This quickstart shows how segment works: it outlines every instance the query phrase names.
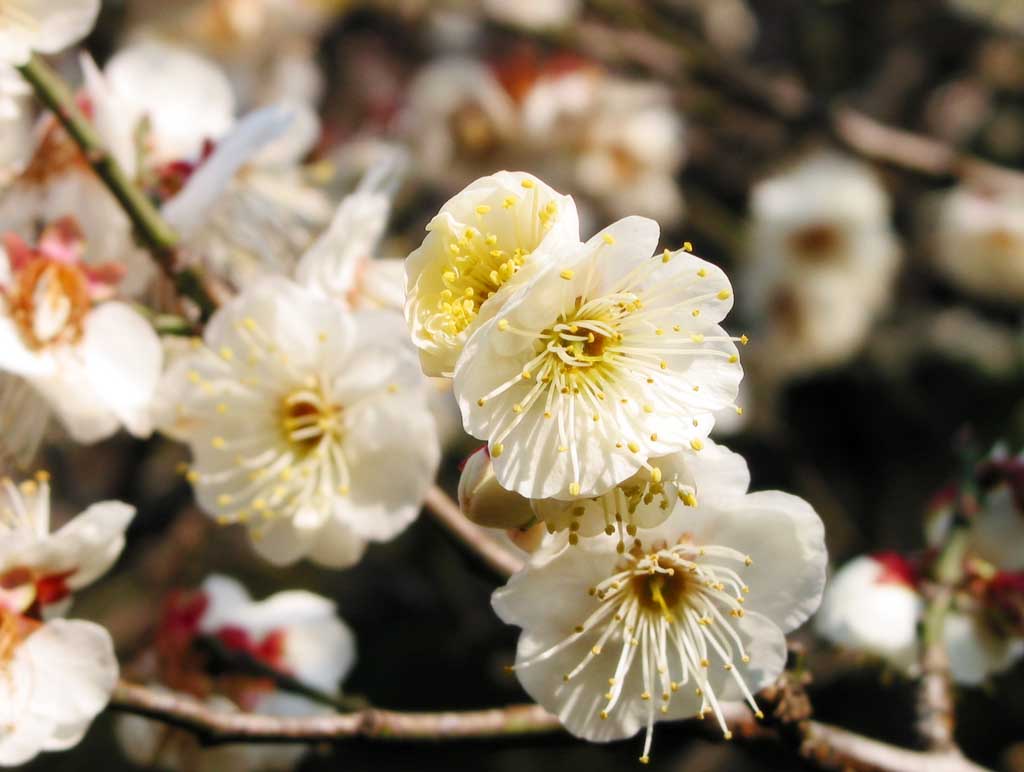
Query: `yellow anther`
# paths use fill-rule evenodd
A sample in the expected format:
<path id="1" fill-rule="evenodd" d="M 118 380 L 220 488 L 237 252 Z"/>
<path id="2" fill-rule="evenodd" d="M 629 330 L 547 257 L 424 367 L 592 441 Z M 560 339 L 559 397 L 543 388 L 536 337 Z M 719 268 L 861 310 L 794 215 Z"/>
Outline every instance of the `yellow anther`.
<path id="1" fill-rule="evenodd" d="M 478 214 L 483 215 L 489 213 L 491 210 L 491 206 L 484 204 L 476 206 L 475 210 Z"/>
<path id="2" fill-rule="evenodd" d="M 615 238 L 610 234 L 605 233 L 602 238 L 603 242 L 607 245 L 613 245 L 615 242 Z"/>
<path id="3" fill-rule="evenodd" d="M 490 456 L 493 458 L 497 458 L 501 456 L 504 449 L 503 444 L 499 443 L 495 443 L 490 449 Z"/>
<path id="4" fill-rule="evenodd" d="M 507 319 L 502 319 L 498 322 L 497 326 L 500 331 L 505 331 L 510 327 L 509 323 Z"/>
<path id="5" fill-rule="evenodd" d="M 695 438 L 691 440 L 690 445 L 693 450 L 698 451 L 702 450 L 704 448 L 704 444 L 701 439 Z"/>
<path id="6" fill-rule="evenodd" d="M 559 275 L 562 279 L 569 280 L 573 279 L 574 275 L 574 270 L 566 269 L 561 271 Z"/>
<path id="7" fill-rule="evenodd" d="M 579 482 L 574 482 L 569 485 L 569 491 L 570 495 L 575 496 L 579 496 L 581 488 Z"/>

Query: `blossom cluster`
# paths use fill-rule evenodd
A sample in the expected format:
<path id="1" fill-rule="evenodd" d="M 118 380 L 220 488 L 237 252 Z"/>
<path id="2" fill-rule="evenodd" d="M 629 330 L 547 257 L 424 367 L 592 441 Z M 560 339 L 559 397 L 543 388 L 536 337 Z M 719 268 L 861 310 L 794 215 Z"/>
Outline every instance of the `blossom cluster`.
<path id="1" fill-rule="evenodd" d="M 101 0 L 0 0 L 0 464 L 26 469 L 61 441 L 90 446 L 122 432 L 169 455 L 202 516 L 238 535 L 268 573 L 306 561 L 334 571 L 354 567 L 374 545 L 397 539 L 442 492 L 436 488 L 443 457 L 468 455 L 458 484 L 461 514 L 516 551 L 523 564 L 491 598 L 498 619 L 521 629 L 512 670 L 525 691 L 575 736 L 600 743 L 644 734 L 640 762 L 650 762 L 656 722 L 707 717 L 727 740 L 732 701 L 762 719 L 760 693 L 785 671 L 788 637 L 814 615 L 818 637 L 882 660 L 901 673 L 918 674 L 938 595 L 946 602 L 938 632 L 955 682 L 972 687 L 999 677 L 1024 655 L 1024 459 L 999 450 L 936 502 L 922 552 L 872 552 L 839 568 L 826 591 L 825 525 L 809 502 L 778 490 L 752 492 L 748 462 L 716 440 L 743 419 L 744 386 L 766 403 L 789 381 L 847 365 L 863 352 L 902 375 L 904 338 L 958 354 L 996 374 L 1020 367 L 1019 306 L 1024 296 L 1024 197 L 1006 174 L 967 179 L 922 206 L 922 260 L 906 260 L 886 182 L 869 164 L 830 152 L 808 154 L 749 186 L 749 227 L 744 234 L 712 201 L 740 190 L 733 172 L 708 174 L 716 141 L 702 124 L 721 107 L 578 50 L 568 54 L 555 40 L 487 47 L 484 33 L 565 28 L 585 11 L 583 2 L 487 2 L 465 10 L 400 3 L 444 52 L 413 73 L 356 51 L 367 77 L 344 97 L 366 109 L 365 123 L 334 117 L 318 55 L 345 0 L 198 0 L 125 4 L 120 44 L 101 66 L 87 53 L 54 59 L 60 77 L 33 68 L 82 41 L 96 25 Z M 74 596 L 110 570 L 122 552 L 135 507 L 105 500 L 68 519 L 42 471 L 27 480 L 0 479 L 0 767 L 75 745 L 120 688 L 112 635 L 97 623 L 68 617 Z M 153 641 L 125 668 L 150 691 L 186 694 L 197 711 L 312 718 L 339 709 L 341 685 L 355 664 L 356 641 L 331 599 L 296 589 L 255 601 L 237 580 L 190 567 L 153 615 Z M 194 735 L 134 715 L 115 722 L 124 755 L 139 765 L 172 770 L 279 770 L 299 765 L 305 746 L 201 746 Z M 897 280 L 913 269 L 937 280 L 936 295 L 958 291 L 985 305 L 987 316 L 950 305 L 905 336 L 872 335 L 891 315 Z M 672 16 L 698 16 L 711 46 L 735 53 L 749 46 L 757 25 L 744 0 L 677 0 Z M 735 288 L 723 268 L 672 239 L 690 204 L 744 257 Z M 76 83 L 60 109 L 38 110 L 39 76 Z M 427 226 L 420 246 L 386 235 L 393 209 L 397 223 Z M 755 351 L 727 319 L 735 304 L 759 339 Z M 676 52 L 650 50 L 651 69 L 674 65 Z M 714 76 L 743 88 L 730 65 Z M 410 200 L 433 215 L 418 222 Z"/>
<path id="2" fill-rule="evenodd" d="M 760 715 L 754 694 L 781 674 L 786 658 L 785 635 L 816 610 L 824 584 L 826 557 L 821 520 L 804 500 L 779 492 L 749 493 L 746 461 L 709 439 L 717 411 L 738 409 L 734 402 L 742 373 L 735 338 L 720 327 L 734 296 L 722 269 L 694 255 L 690 246 L 658 251 L 659 225 L 644 217 L 626 217 L 582 242 L 575 202 L 527 173 L 501 172 L 478 180 L 446 203 L 428 226 L 428 236 L 406 262 L 406 319 L 426 373 L 451 377 L 466 430 L 488 444 L 467 462 L 459 490 L 464 512 L 480 524 L 523 530 L 543 524 L 550 536 L 492 601 L 500 618 L 523 629 L 514 668 L 526 690 L 576 735 L 600 742 L 646 732 L 641 761 L 649 761 L 655 720 L 713 714 L 726 738 L 732 737 L 720 703 L 743 699 Z"/>

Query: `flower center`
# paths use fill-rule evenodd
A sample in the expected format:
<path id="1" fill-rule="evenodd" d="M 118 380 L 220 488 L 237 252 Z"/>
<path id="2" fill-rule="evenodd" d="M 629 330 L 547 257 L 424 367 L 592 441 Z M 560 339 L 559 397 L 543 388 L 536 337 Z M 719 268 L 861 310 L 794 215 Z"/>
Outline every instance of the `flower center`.
<path id="1" fill-rule="evenodd" d="M 655 713 L 667 714 L 674 692 L 691 683 L 701 701 L 699 718 L 713 712 L 727 740 L 732 737 L 709 675 L 714 663 L 730 674 L 758 718 L 762 715 L 736 665 L 750 662 L 735 622 L 744 616 L 743 603 L 749 590 L 733 566 L 751 565 L 751 558 L 728 547 L 682 544 L 646 552 L 637 544 L 623 559 L 615 573 L 588 591 L 595 601 L 589 616 L 562 641 L 528 660 L 516 664 L 517 668 L 529 667 L 587 638 L 594 641 L 576 666 L 562 678 L 568 684 L 605 652 L 618 656 L 600 717 L 605 720 L 620 702 L 629 676 L 638 667 L 642 692 L 632 696 L 648 703 L 647 731 L 642 759 L 645 764 L 649 759 Z"/>
<path id="2" fill-rule="evenodd" d="M 1024 242 L 1014 233 L 1006 228 L 996 228 L 985 234 L 983 241 L 984 245 L 991 251 L 1001 255 L 1013 256 L 1015 257 L 1024 254 Z"/>
<path id="3" fill-rule="evenodd" d="M 619 329 L 619 322 L 632 311 L 640 307 L 640 301 L 631 293 L 621 293 L 622 297 L 587 302 L 581 297 L 576 298 L 574 312 L 561 315 L 553 326 L 544 330 L 534 344 L 534 351 L 539 354 L 546 351 L 549 363 L 562 374 L 569 374 L 576 368 L 590 368 L 605 362 L 614 362 L 617 353 L 615 344 L 622 342 L 623 336 Z"/>
<path id="4" fill-rule="evenodd" d="M 456 142 L 459 156 L 469 159 L 480 160 L 492 154 L 500 145 L 500 134 L 494 123 L 481 106 L 473 101 L 460 106 L 451 116 L 449 123 L 450 131 Z"/>
<path id="5" fill-rule="evenodd" d="M 345 433 L 344 408 L 335 402 L 330 385 L 321 371 L 305 372 L 265 329 L 252 317 L 245 317 L 234 324 L 241 345 L 237 348 L 226 345 L 217 350 L 203 349 L 209 358 L 206 371 L 192 369 L 186 375 L 206 399 L 191 419 L 208 430 L 210 447 L 224 454 L 225 466 L 215 473 L 202 474 L 196 469 L 186 470 L 186 480 L 206 487 L 215 503 L 217 520 L 220 524 L 249 523 L 253 538 L 260 538 L 264 527 L 277 518 L 303 516 L 309 527 L 329 516 L 331 499 L 349 494 L 351 482 L 349 467 L 342 445 Z M 237 430 L 237 414 L 252 416 L 252 431 Z M 229 437 L 216 432 L 227 422 L 234 433 Z M 327 331 L 316 333 L 320 345 L 329 340 Z M 279 386 L 282 379 L 287 378 L 290 389 Z"/>
<path id="6" fill-rule="evenodd" d="M 4 677 L 19 647 L 24 640 L 42 624 L 6 610 L 0 605 L 0 677 Z"/>
<path id="7" fill-rule="evenodd" d="M 845 242 L 842 232 L 832 224 L 826 223 L 819 223 L 806 226 L 795 231 L 789 238 L 789 246 L 799 260 L 809 263 L 823 263 L 835 258 Z"/>
<path id="8" fill-rule="evenodd" d="M 281 428 L 286 441 L 293 447 L 298 455 L 303 456 L 316 449 L 325 438 L 339 439 L 341 435 L 343 409 L 337 405 L 333 404 L 320 387 L 298 389 L 288 394 L 282 402 L 281 413 Z"/>
<path id="9" fill-rule="evenodd" d="M 458 335 L 473 323 L 484 303 L 495 294 L 526 264 L 530 255 L 557 218 L 559 208 L 554 200 L 541 205 L 535 184 L 523 182 L 529 194 L 521 199 L 511 195 L 504 199 L 501 210 L 512 210 L 518 207 L 531 206 L 532 210 L 526 223 L 506 222 L 515 213 L 493 212 L 491 206 L 482 203 L 475 208 L 478 227 L 468 226 L 459 234 L 451 233 L 445 244 L 447 261 L 441 276 L 444 288 L 436 305 L 442 317 L 441 328 L 449 335 Z M 498 248 L 499 238 L 496 232 L 506 232 L 513 228 L 519 245 L 511 250 Z"/>
<path id="10" fill-rule="evenodd" d="M 77 342 L 82 336 L 84 319 L 91 307 L 88 281 L 80 268 L 44 258 L 37 258 L 25 265 L 16 275 L 12 290 L 6 293 L 11 315 L 26 345 L 36 350 L 52 345 Z"/>

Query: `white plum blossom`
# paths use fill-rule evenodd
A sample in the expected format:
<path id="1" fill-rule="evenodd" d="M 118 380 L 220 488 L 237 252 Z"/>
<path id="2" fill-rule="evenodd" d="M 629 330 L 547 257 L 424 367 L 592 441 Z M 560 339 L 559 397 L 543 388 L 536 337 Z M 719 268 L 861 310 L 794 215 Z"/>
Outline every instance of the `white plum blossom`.
<path id="1" fill-rule="evenodd" d="M 533 499 L 599 496 L 643 469 L 653 474 L 649 460 L 687 448 L 700 450 L 713 425 L 713 412 L 733 404 L 742 374 L 735 344 L 719 325 L 732 305 L 732 288 L 722 270 L 683 249 L 654 254 L 660 234 L 656 222 L 632 216 L 613 224 L 517 290 L 496 315 L 479 327 L 466 344 L 455 371 L 454 386 L 467 432 L 488 442 L 499 484 Z"/>
<path id="2" fill-rule="evenodd" d="M 432 376 L 450 375 L 467 340 L 481 325 L 496 314 L 514 290 L 547 265 L 573 251 L 578 244 L 579 228 L 575 205 L 570 197 L 561 195 L 530 174 L 514 172 L 501 172 L 477 180 L 447 202 L 427 226 L 428 234 L 422 245 L 406 258 L 406 317 L 425 372 Z"/>
<path id="3" fill-rule="evenodd" d="M 218 663 L 224 677 L 219 679 L 213 671 L 196 671 L 195 645 L 201 637 L 216 642 L 224 654 L 253 660 L 327 696 L 336 697 L 341 684 L 356 662 L 355 636 L 338 615 L 333 601 L 300 589 L 279 592 L 261 601 L 253 601 L 243 586 L 233 578 L 211 574 L 196 593 L 174 596 L 166 606 L 158 631 L 160 657 L 157 674 L 168 682 L 151 686 L 155 690 L 179 689 L 203 700 L 211 710 L 229 712 L 244 711 L 266 715 L 299 717 L 331 713 L 332 709 L 305 696 L 285 692 L 266 679 L 232 672 L 230 663 Z M 136 763 L 161 769 L 213 772 L 228 769 L 249 772 L 293 769 L 307 749 L 302 745 L 235 745 L 204 749 L 193 735 L 135 716 L 119 719 L 116 733 L 126 755 Z"/>
<path id="4" fill-rule="evenodd" d="M 949 280 L 967 292 L 977 296 L 1007 303 L 1021 303 L 1024 299 L 1024 191 L 1016 188 L 990 189 L 966 185 L 951 190 L 943 196 L 936 219 L 936 227 L 932 244 L 932 255 L 937 268 Z"/>
<path id="5" fill-rule="evenodd" d="M 654 528 L 666 520 L 680 501 L 686 506 L 695 506 L 697 501 L 693 477 L 690 467 L 696 452 L 692 447 L 672 454 L 648 460 L 648 465 L 641 468 L 630 477 L 598 496 L 563 499 L 553 498 L 532 500 L 531 504 L 536 517 L 543 522 L 551 533 L 568 530 L 568 541 L 570 545 L 578 544 L 580 537 L 588 537 L 603 533 L 618 538 L 618 552 L 624 552 L 625 544 L 644 529 Z"/>
<path id="6" fill-rule="evenodd" d="M 580 67 L 553 76 L 541 77 L 525 97 L 523 104 L 524 122 L 534 145 L 568 143 L 566 155 L 572 167 L 564 171 L 566 182 L 596 201 L 613 217 L 641 214 L 669 224 L 679 222 L 685 211 L 684 200 L 674 177 L 685 161 L 685 126 L 672 104 L 669 91 L 659 85 L 614 77 L 594 68 Z M 557 158 L 551 163 L 557 168 Z"/>
<path id="7" fill-rule="evenodd" d="M 763 181 L 753 188 L 750 205 L 752 219 L 744 295 L 751 314 L 761 320 L 766 332 L 759 347 L 765 366 L 777 377 L 787 377 L 843 363 L 856 354 L 889 301 L 899 261 L 899 245 L 889 219 L 889 198 L 869 168 L 858 162 L 835 155 L 815 155 L 803 160 L 789 171 Z"/>
<path id="8" fill-rule="evenodd" d="M 405 300 L 404 258 L 378 257 L 378 253 L 390 216 L 393 191 L 397 188 L 407 162 L 405 153 L 396 149 L 382 150 L 381 157 L 368 169 L 354 192 L 342 199 L 331 222 L 320 236 L 300 258 L 295 269 L 295 278 L 298 283 L 316 290 L 354 310 L 369 309 L 387 309 L 402 312 Z"/>
<path id="9" fill-rule="evenodd" d="M 246 523 L 258 553 L 280 565 L 306 557 L 328 566 L 349 566 L 359 559 L 367 542 L 393 539 L 415 518 L 440 461 L 435 424 L 427 406 L 426 383 L 406 338 L 399 314 L 379 311 L 347 312 L 341 305 L 286 278 L 268 278 L 252 285 L 214 314 L 196 351 L 179 359 L 165 377 L 159 426 L 166 432 L 189 443 L 194 461 L 189 475 L 201 506 L 221 523 Z"/>
<path id="10" fill-rule="evenodd" d="M 324 192 L 307 181 L 300 163 L 319 137 L 319 121 L 308 107 L 295 104 L 280 104 L 258 110 L 245 116 L 190 173 L 182 189 L 162 205 L 161 214 L 181 235 L 184 249 L 197 256 L 220 277 L 239 288 L 268 275 L 290 274 L 295 258 L 307 250 L 330 221 L 332 209 Z"/>
<path id="11" fill-rule="evenodd" d="M 124 532 L 134 514 L 134 508 L 115 500 L 94 504 L 51 535 L 48 477 L 41 474 L 16 486 L 8 478 L 0 482 L 0 766 L 15 766 L 28 762 L 42 751 L 66 750 L 79 742 L 98 713 L 106 706 L 118 678 L 118 667 L 109 633 L 92 622 L 57 618 L 69 608 L 72 592 L 88 585 L 109 569 L 124 547 Z"/>
<path id="12" fill-rule="evenodd" d="M 121 119 L 136 127 L 145 119 L 147 125 L 145 150 L 149 161 L 157 164 L 175 161 L 197 161 L 205 142 L 218 140 L 229 132 L 235 122 L 235 99 L 230 82 L 220 68 L 189 50 L 165 43 L 146 41 L 118 51 L 105 66 L 103 77 L 121 113 Z"/>
<path id="13" fill-rule="evenodd" d="M 11 65 L 18 66 L 26 64 L 34 52 L 45 54 L 55 54 L 76 43 L 88 35 L 95 24 L 100 8 L 100 0 L 5 0 L 0 10 L 0 62 Z"/>
<path id="14" fill-rule="evenodd" d="M 112 566 L 124 548 L 124 532 L 134 516 L 134 508 L 119 501 L 107 501 L 94 504 L 56 531 L 50 532 L 50 491 L 47 474 L 39 473 L 36 479 L 27 480 L 16 486 L 10 479 L 0 480 L 0 608 L 18 614 L 32 614 L 47 619 L 63 615 L 70 606 L 72 593 L 92 583 Z"/>
<path id="15" fill-rule="evenodd" d="M 660 527 L 641 533 L 624 554 L 617 551 L 615 538 L 599 535 L 551 555 L 543 551 L 493 595 L 493 606 L 503 621 L 522 627 L 514 670 L 529 695 L 554 714 L 573 735 L 599 743 L 624 738 L 647 729 L 641 761 L 648 762 L 655 721 L 713 715 L 726 738 L 731 737 L 721 703 L 745 699 L 760 716 L 753 694 L 779 677 L 786 660 L 785 633 L 799 626 L 818 607 L 825 582 L 826 555 L 823 525 L 811 507 L 801 499 L 776 491 L 746 493 L 749 477 L 744 459 L 718 446 L 708 446 L 693 466 L 700 497 L 697 507 L 678 507 Z"/>
<path id="16" fill-rule="evenodd" d="M 45 229 L 36 248 L 9 233 L 0 256 L 0 370 L 6 383 L 14 377 L 31 387 L 42 399 L 22 401 L 27 410 L 12 416 L 11 434 L 19 438 L 16 451 L 23 462 L 36 448 L 50 414 L 55 413 L 74 440 L 88 444 L 112 435 L 121 425 L 137 436 L 146 436 L 151 430 L 149 414 L 162 366 L 162 348 L 149 323 L 129 305 L 111 298 L 124 271 L 120 265 L 87 263 L 80 233 L 72 220 L 62 220 Z"/>
<path id="17" fill-rule="evenodd" d="M 483 167 L 500 167 L 494 156 L 510 145 L 519 132 L 519 118 L 516 105 L 490 67 L 476 60 L 461 58 L 445 58 L 430 64 L 419 73 L 410 86 L 405 111 L 402 117 L 405 135 L 409 137 L 420 173 L 435 184 L 440 181 L 453 190 L 480 172 Z"/>
<path id="18" fill-rule="evenodd" d="M 689 463 L 694 453 L 692 449 L 650 460 L 650 470 L 642 468 L 632 476 L 601 495 L 566 499 L 529 499 L 502 487 L 498 482 L 487 446 L 482 446 L 465 461 L 459 483 L 459 502 L 464 515 L 479 525 L 500 528 L 524 530 L 540 523 L 549 533 L 566 532 L 569 545 L 578 544 L 580 538 L 599 534 L 618 535 L 620 553 L 624 551 L 627 536 L 632 540 L 641 528 L 651 528 L 661 524 L 671 513 L 679 500 L 689 507 L 697 503 Z"/>
<path id="19" fill-rule="evenodd" d="M 913 568 L 907 560 L 891 552 L 857 557 L 846 564 L 831 578 L 815 622 L 817 632 L 827 640 L 852 650 L 878 657 L 900 670 L 909 671 L 916 665 L 919 653 L 917 627 L 925 606 L 917 588 Z"/>
<path id="20" fill-rule="evenodd" d="M 23 621 L 12 617 L 0 609 L 0 704 L 0 766 L 19 766 L 29 761 L 42 751 L 58 751 L 70 749 L 81 740 L 94 718 L 106 707 L 117 681 L 118 667 L 110 636 L 102 627 L 87 621 L 58 619 L 45 623 L 26 626 Z"/>
<path id="21" fill-rule="evenodd" d="M 228 74 L 236 92 L 247 106 L 271 103 L 285 97 L 313 104 L 321 97 L 323 77 L 315 60 L 318 37 L 326 30 L 331 19 L 345 6 L 345 2 L 314 0 L 206 0 L 168 6 L 156 0 L 141 0 L 126 7 L 127 25 L 133 38 L 182 41 L 220 64 Z"/>

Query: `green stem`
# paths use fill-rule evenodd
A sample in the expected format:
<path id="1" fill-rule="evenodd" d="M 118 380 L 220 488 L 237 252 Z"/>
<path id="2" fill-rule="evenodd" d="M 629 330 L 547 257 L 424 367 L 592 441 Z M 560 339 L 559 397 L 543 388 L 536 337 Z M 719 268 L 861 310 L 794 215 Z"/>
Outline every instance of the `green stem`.
<path id="1" fill-rule="evenodd" d="M 142 240 L 164 272 L 174 283 L 179 293 L 190 298 L 197 304 L 204 320 L 216 309 L 216 303 L 206 290 L 200 276 L 192 269 L 179 269 L 176 264 L 179 239 L 175 232 L 162 218 L 155 206 L 133 182 L 104 145 L 102 139 L 78 107 L 70 90 L 57 73 L 36 54 L 28 63 L 18 68 L 37 96 L 54 114 L 77 145 L 88 162 L 125 211 Z"/>

